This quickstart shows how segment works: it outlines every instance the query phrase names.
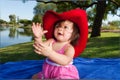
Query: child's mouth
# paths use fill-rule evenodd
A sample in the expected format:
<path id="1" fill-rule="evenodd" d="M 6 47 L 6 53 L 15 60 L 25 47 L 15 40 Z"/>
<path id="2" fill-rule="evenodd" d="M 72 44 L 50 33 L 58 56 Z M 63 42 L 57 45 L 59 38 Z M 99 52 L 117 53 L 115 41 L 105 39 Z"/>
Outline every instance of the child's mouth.
<path id="1" fill-rule="evenodd" d="M 62 33 L 58 33 L 58 35 L 64 35 Z"/>

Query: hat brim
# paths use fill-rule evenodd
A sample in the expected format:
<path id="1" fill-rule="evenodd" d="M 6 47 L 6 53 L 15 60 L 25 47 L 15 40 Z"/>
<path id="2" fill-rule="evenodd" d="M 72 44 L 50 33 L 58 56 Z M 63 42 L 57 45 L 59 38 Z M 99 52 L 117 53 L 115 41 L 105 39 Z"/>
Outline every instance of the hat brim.
<path id="1" fill-rule="evenodd" d="M 54 23 L 60 20 L 68 20 L 72 21 L 78 25 L 80 32 L 80 37 L 78 41 L 78 44 L 74 46 L 75 52 L 74 58 L 75 57 L 76 57 L 80 55 L 84 50 L 85 49 L 88 37 L 88 26 L 87 15 L 85 11 L 81 9 L 77 8 L 78 9 L 75 9 L 65 12 L 59 14 L 55 12 L 50 10 L 45 13 L 43 17 L 43 28 L 46 30 L 48 30 L 48 34 L 47 32 L 45 35 L 47 39 L 52 38 L 53 29 L 54 25 Z"/>

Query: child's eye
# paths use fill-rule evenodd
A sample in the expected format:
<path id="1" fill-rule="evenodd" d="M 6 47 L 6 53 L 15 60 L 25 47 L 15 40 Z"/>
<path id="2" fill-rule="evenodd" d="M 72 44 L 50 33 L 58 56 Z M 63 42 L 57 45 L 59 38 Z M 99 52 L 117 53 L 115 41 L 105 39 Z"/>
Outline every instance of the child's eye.
<path id="1" fill-rule="evenodd" d="M 66 26 L 63 28 L 68 29 L 68 27 Z"/>

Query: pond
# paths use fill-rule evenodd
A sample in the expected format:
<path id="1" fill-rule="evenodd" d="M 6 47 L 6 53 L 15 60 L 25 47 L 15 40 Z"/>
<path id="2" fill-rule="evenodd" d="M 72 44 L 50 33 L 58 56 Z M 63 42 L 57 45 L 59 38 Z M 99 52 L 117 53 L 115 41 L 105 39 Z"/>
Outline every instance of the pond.
<path id="1" fill-rule="evenodd" d="M 9 27 L 1 27 L 0 25 L 0 48 L 12 45 L 20 43 L 28 42 L 32 41 L 32 37 L 31 28 L 23 28 Z"/>

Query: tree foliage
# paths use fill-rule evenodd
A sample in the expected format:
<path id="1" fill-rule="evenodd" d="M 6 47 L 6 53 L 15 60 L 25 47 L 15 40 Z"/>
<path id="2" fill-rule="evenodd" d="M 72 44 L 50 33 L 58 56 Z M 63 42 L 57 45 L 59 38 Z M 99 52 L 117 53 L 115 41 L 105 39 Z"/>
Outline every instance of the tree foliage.
<path id="1" fill-rule="evenodd" d="M 25 26 L 29 26 L 27 25 L 32 24 L 32 21 L 30 20 L 24 19 L 20 19 L 19 22 L 20 23 L 24 25 Z"/>
<path id="2" fill-rule="evenodd" d="M 6 23 L 8 23 L 4 20 L 0 19 L 0 25 Z"/>
<path id="3" fill-rule="evenodd" d="M 15 24 L 16 20 L 16 15 L 14 14 L 10 14 L 12 15 L 9 15 L 10 22 L 14 22 Z"/>
<path id="4" fill-rule="evenodd" d="M 48 4 L 38 2 L 36 6 L 34 8 L 34 14 L 36 15 L 37 14 L 44 15 L 44 13 L 48 10 L 53 9 L 51 10 L 56 10 L 55 7 L 56 9 L 56 5 L 52 3 L 48 3 Z"/>
<path id="5" fill-rule="evenodd" d="M 42 22 L 42 19 L 41 21 L 42 17 L 47 10 L 52 10 L 56 11 L 56 4 L 50 3 L 47 4 L 38 2 L 36 6 L 34 8 L 34 14 L 35 14 L 32 20 L 34 22 Z"/>
<path id="6" fill-rule="evenodd" d="M 56 4 L 57 6 L 57 10 L 55 11 L 60 12 L 61 12 L 76 8 L 80 8 L 86 10 L 86 11 L 88 15 L 89 24 L 92 26 L 92 30 L 91 37 L 95 37 L 100 36 L 100 32 L 102 23 L 102 20 L 106 20 L 107 19 L 107 15 L 110 14 L 111 14 L 115 15 L 120 16 L 120 14 L 117 14 L 117 12 L 120 8 L 119 9 L 120 5 L 120 0 L 53 0 L 55 1 L 51 0 L 35 0 L 38 2 L 46 4 L 51 3 Z"/>
<path id="7" fill-rule="evenodd" d="M 120 21 L 118 20 L 114 21 L 111 21 L 107 23 L 112 26 L 120 27 Z"/>
<path id="8" fill-rule="evenodd" d="M 43 22 L 42 21 L 42 15 L 38 14 L 34 15 L 34 16 L 32 21 L 36 23 L 38 22 L 39 23 Z"/>

